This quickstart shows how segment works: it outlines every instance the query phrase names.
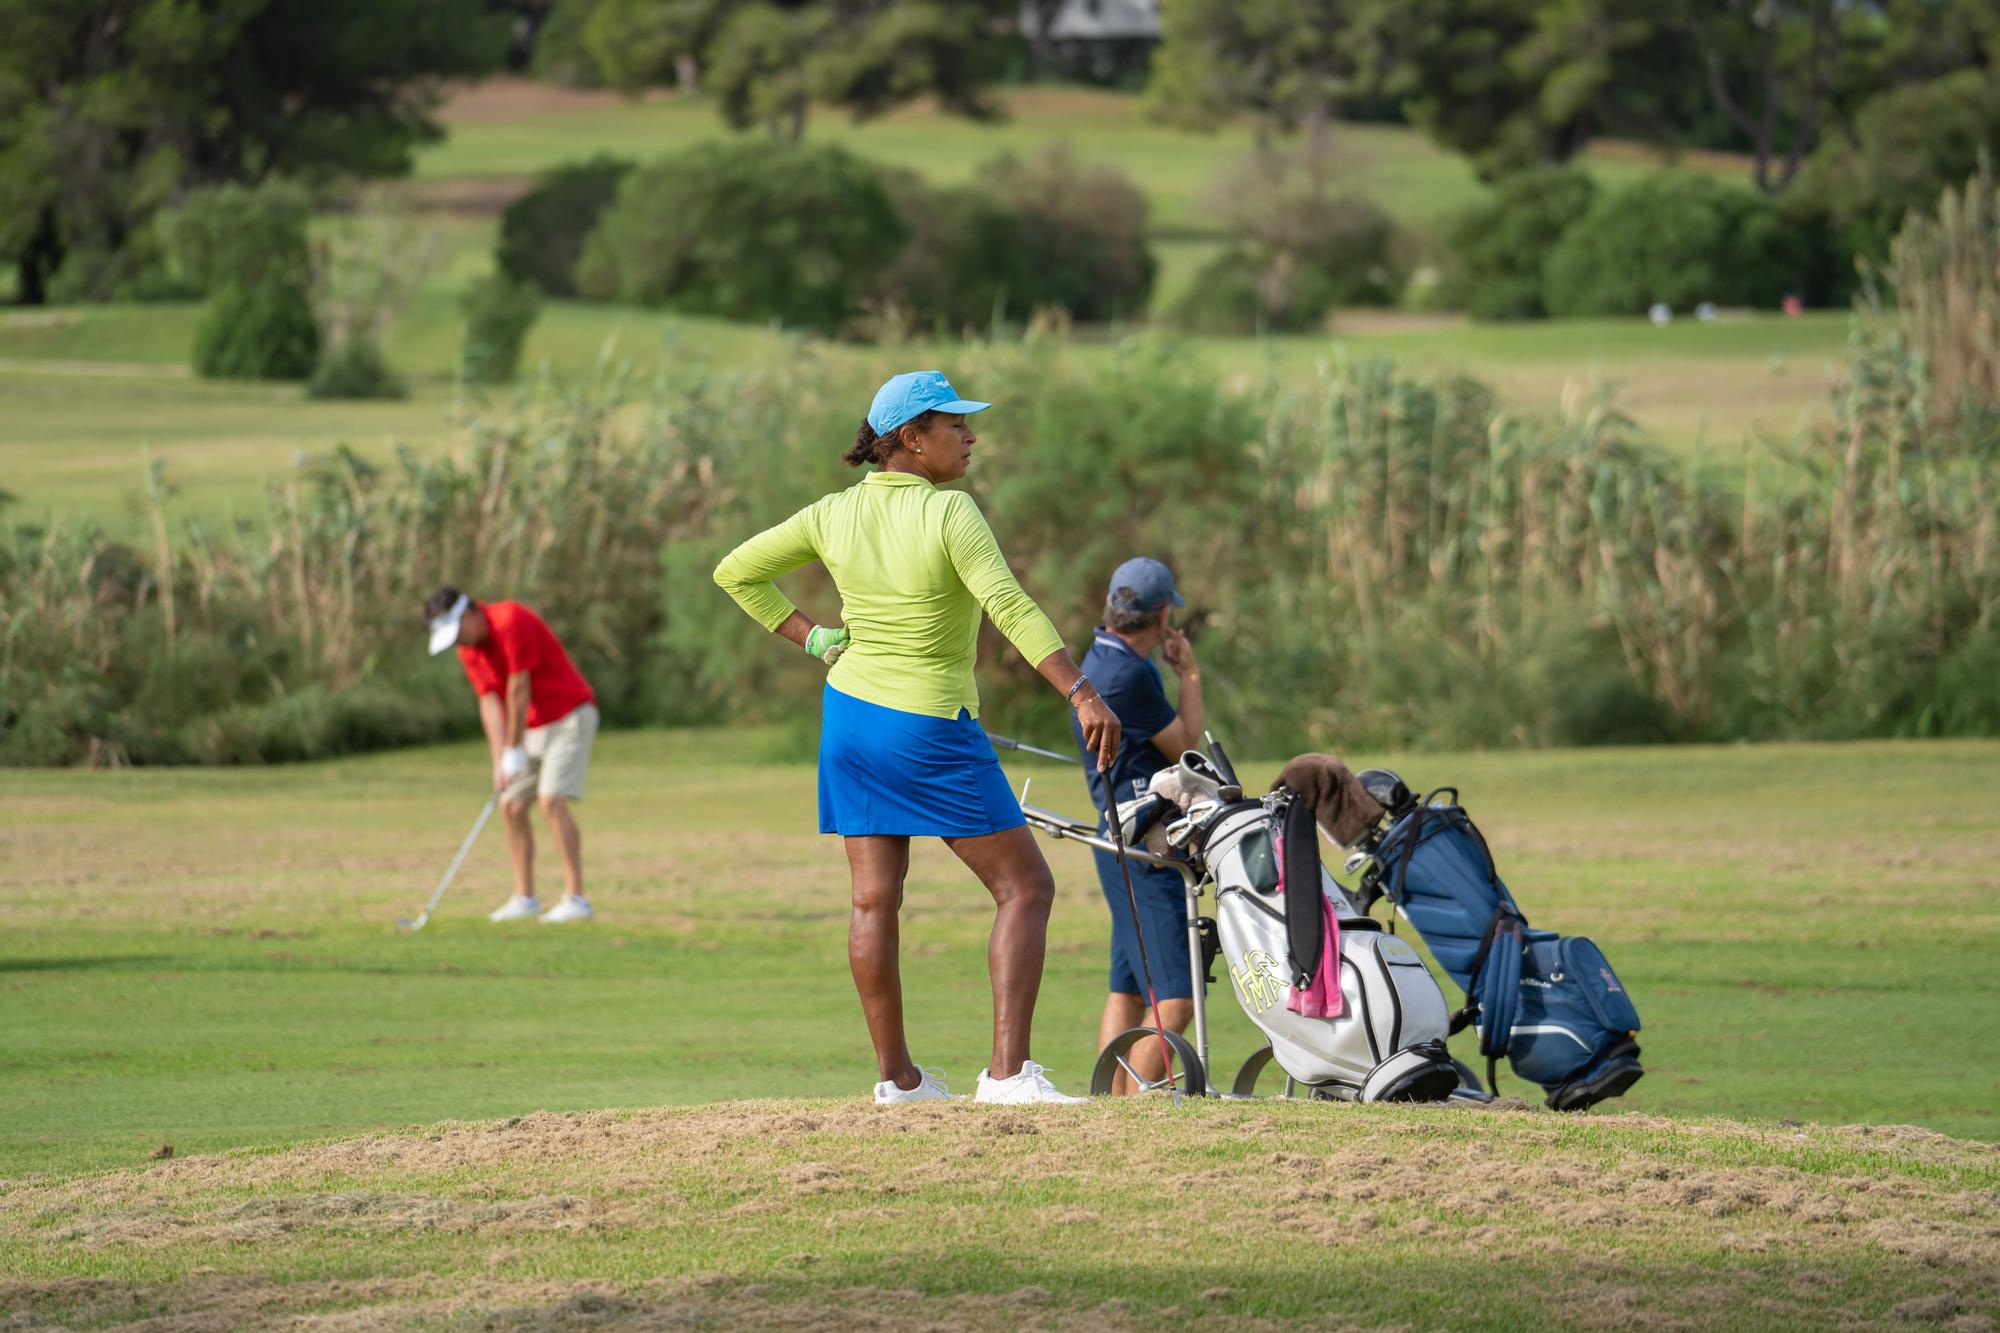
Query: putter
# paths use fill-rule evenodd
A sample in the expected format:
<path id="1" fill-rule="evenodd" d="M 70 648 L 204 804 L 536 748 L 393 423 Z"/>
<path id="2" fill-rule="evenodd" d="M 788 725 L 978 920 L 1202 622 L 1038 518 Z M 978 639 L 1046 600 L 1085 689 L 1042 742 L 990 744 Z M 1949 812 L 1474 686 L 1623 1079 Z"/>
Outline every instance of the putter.
<path id="1" fill-rule="evenodd" d="M 422 913 L 414 920 L 398 917 L 398 926 L 405 931 L 413 934 L 425 926 L 496 807 L 501 793 L 496 789 L 490 795 L 467 836 L 449 865 Z"/>

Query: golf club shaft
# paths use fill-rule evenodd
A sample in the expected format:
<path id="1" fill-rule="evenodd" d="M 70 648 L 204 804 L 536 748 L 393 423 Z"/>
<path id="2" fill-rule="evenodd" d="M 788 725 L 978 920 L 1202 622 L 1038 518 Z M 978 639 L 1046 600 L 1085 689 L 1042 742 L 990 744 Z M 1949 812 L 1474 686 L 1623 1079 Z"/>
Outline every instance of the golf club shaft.
<path id="1" fill-rule="evenodd" d="M 500 792 L 496 788 L 488 797 L 470 831 L 450 863 L 418 921 L 418 925 L 424 924 L 441 899 L 496 807 L 500 798 Z"/>
<path id="2" fill-rule="evenodd" d="M 1180 1098 L 1172 1064 L 1171 1048 L 1166 1040 L 1164 1026 L 1150 969 L 1150 963 L 1134 888 L 1114 792 L 1108 771 L 1104 776 L 1108 811 L 1106 820 L 1122 875 L 1140 958 L 1143 978 L 1163 1059 L 1163 1073 L 1167 1080 L 1174 1105 L 1179 1106 Z"/>
<path id="3" fill-rule="evenodd" d="M 1074 765 L 1080 765 L 1081 761 L 1076 755 L 1060 753 L 987 732 L 988 739 L 998 749 L 1022 752 Z"/>

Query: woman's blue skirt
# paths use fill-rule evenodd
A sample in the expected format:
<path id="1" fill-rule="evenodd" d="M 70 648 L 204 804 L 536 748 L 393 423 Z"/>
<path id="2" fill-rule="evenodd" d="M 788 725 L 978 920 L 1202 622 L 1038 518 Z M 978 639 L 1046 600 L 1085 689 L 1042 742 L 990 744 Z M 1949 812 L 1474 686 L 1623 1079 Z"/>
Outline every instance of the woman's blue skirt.
<path id="1" fill-rule="evenodd" d="M 851 697 L 827 685 L 824 690 L 818 773 L 820 832 L 852 836 L 886 835 L 956 837 L 980 836 L 1020 827 L 1026 822 L 982 727 L 963 708 L 953 720 L 893 709 Z"/>

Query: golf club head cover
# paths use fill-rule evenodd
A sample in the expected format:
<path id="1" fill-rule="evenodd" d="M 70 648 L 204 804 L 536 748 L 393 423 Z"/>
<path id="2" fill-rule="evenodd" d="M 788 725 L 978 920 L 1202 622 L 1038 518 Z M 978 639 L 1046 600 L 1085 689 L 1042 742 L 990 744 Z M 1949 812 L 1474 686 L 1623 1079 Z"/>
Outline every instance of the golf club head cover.
<path id="1" fill-rule="evenodd" d="M 1385 809 L 1338 757 L 1318 752 L 1298 755 L 1287 763 L 1269 790 L 1292 789 L 1309 808 L 1316 822 L 1341 846 L 1350 847 L 1381 819 Z"/>

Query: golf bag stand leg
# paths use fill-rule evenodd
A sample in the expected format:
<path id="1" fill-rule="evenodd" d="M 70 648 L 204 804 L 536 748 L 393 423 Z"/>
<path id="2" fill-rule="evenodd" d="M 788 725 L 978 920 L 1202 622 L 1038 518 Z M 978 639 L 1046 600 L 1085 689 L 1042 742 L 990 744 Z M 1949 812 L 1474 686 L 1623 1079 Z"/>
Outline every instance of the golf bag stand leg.
<path id="1" fill-rule="evenodd" d="M 1195 1048 L 1204 1071 L 1211 1069 L 1209 1037 L 1205 998 L 1206 994 L 1205 959 L 1199 925 L 1199 908 L 1196 880 L 1188 870 L 1180 869 L 1184 887 L 1186 938 L 1189 953 Z M 1215 1095 L 1213 1083 L 1210 1079 L 1207 1084 L 1208 1095 Z"/>

